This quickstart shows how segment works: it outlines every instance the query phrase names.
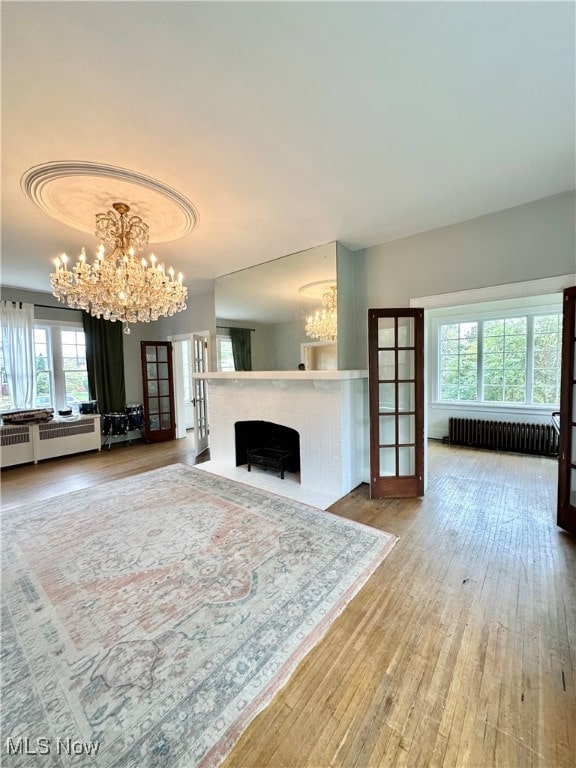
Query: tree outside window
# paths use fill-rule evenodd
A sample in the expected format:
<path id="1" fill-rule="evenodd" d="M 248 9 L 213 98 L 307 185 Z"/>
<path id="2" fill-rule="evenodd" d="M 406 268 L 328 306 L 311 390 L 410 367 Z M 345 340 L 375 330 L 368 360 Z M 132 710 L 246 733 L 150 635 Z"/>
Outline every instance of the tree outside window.
<path id="1" fill-rule="evenodd" d="M 35 326 L 34 333 L 35 358 L 36 380 L 36 388 L 35 403 L 36 407 L 52 407 L 52 362 L 49 345 L 48 329 Z"/>
<path id="2" fill-rule="evenodd" d="M 562 315 L 556 312 L 550 313 L 441 324 L 439 328 L 439 401 L 475 401 L 487 403 L 540 405 L 557 406 L 559 402 L 560 384 Z"/>
<path id="3" fill-rule="evenodd" d="M 475 401 L 477 397 L 477 348 L 478 326 L 477 322 L 465 322 L 444 325 L 440 329 L 440 400 L 452 400 Z"/>
<path id="4" fill-rule="evenodd" d="M 89 398 L 88 380 L 86 359 L 85 336 L 83 331 L 75 330 L 61 330 L 61 343 L 66 399 L 67 405 L 72 406 Z"/>
<path id="5" fill-rule="evenodd" d="M 526 403 L 526 362 L 527 340 L 527 317 L 484 321 L 483 326 L 483 368 L 484 402 L 503 402 Z"/>
<path id="6" fill-rule="evenodd" d="M 534 354 L 533 377 L 533 402 L 539 404 L 555 404 L 559 402 L 561 359 L 561 345 L 562 319 L 559 314 L 536 316 L 534 322 Z"/>

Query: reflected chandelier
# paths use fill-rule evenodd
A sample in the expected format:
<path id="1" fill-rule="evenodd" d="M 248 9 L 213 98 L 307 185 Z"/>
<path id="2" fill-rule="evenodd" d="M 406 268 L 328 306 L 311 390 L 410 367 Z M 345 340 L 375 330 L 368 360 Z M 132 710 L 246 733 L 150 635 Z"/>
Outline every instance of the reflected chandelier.
<path id="1" fill-rule="evenodd" d="M 322 301 L 323 308 L 318 310 L 312 315 L 307 318 L 305 329 L 307 335 L 312 338 L 327 342 L 335 342 L 337 338 L 337 290 L 336 286 L 331 286 L 329 291 L 323 294 Z"/>
<path id="2" fill-rule="evenodd" d="M 54 295 L 60 302 L 67 303 L 70 307 L 88 312 L 93 316 L 124 323 L 124 333 L 130 334 L 129 323 L 155 321 L 161 316 L 169 316 L 186 309 L 187 288 L 182 284 L 183 277 L 181 273 L 176 277 L 173 268 L 166 270 L 163 264 L 158 264 L 156 256 L 152 253 L 148 262 L 144 257 L 140 261 L 135 255 L 135 251 L 140 251 L 149 241 L 149 227 L 139 216 L 129 216 L 129 206 L 124 203 L 113 203 L 113 211 L 96 214 L 96 235 L 100 240 L 100 245 L 95 259 L 91 265 L 86 262 L 86 253 L 83 247 L 73 270 L 68 269 L 68 256 L 64 254 L 55 260 L 56 271 L 50 275 Z M 114 247 L 110 253 L 105 252 L 104 242 Z"/>

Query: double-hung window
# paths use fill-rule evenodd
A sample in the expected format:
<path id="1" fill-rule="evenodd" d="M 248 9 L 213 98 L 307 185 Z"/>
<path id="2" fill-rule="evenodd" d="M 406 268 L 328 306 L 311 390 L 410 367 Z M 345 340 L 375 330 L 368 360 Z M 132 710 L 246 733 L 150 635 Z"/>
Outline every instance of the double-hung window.
<path id="1" fill-rule="evenodd" d="M 77 410 L 78 403 L 89 399 L 85 344 L 85 336 L 82 327 L 74 324 L 52 323 L 45 321 L 39 321 L 34 324 L 35 377 L 35 399 L 34 406 L 38 408 L 51 407 L 55 409 L 61 409 L 67 406 Z M 4 350 L 0 334 L 0 373 L 1 385 L 0 410 L 9 410 L 14 408 L 14 403 L 10 389 L 10 383 L 4 364 Z"/>
<path id="2" fill-rule="evenodd" d="M 560 311 L 546 311 L 537 309 L 530 312 L 496 316 L 439 320 L 437 326 L 438 362 L 437 401 L 488 404 L 516 404 L 558 407 L 560 395 L 560 361 L 562 316 Z"/>
<path id="3" fill-rule="evenodd" d="M 218 334 L 216 338 L 217 360 L 217 371 L 234 371 L 235 367 L 232 346 L 232 341 L 229 335 Z"/>

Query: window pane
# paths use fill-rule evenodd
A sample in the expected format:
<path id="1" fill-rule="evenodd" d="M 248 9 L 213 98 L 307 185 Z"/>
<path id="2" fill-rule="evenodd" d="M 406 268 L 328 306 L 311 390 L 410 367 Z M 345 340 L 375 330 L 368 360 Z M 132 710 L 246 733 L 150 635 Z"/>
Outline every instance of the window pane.
<path id="1" fill-rule="evenodd" d="M 415 379 L 415 350 L 398 350 L 398 377 L 401 379 Z"/>
<path id="2" fill-rule="evenodd" d="M 523 403 L 525 400 L 525 391 L 524 387 L 510 386 L 505 387 L 505 401 L 510 402 Z"/>
<path id="3" fill-rule="evenodd" d="M 441 346 L 441 353 L 444 357 L 444 355 L 457 355 L 459 350 L 459 344 L 458 339 L 449 339 L 442 341 Z"/>
<path id="4" fill-rule="evenodd" d="M 388 411 L 396 411 L 396 385 L 392 383 L 393 384 L 379 384 L 379 409 L 380 413 Z"/>
<path id="5" fill-rule="evenodd" d="M 450 324 L 441 326 L 440 331 L 440 337 L 442 340 L 447 339 L 457 339 L 459 334 L 459 328 L 458 324 Z"/>
<path id="6" fill-rule="evenodd" d="M 443 325 L 440 328 L 440 400 L 477 400 L 477 344 L 478 324 L 474 322 L 463 322 L 463 323 Z"/>
<path id="7" fill-rule="evenodd" d="M 398 441 L 401 443 L 413 443 L 415 440 L 415 417 L 412 415 L 398 415 Z"/>
<path id="8" fill-rule="evenodd" d="M 527 330 L 527 319 L 525 316 L 520 318 L 509 318 L 505 320 L 505 335 L 525 335 Z"/>
<path id="9" fill-rule="evenodd" d="M 189 340 L 182 343 L 182 359 L 184 375 L 184 397 L 187 402 L 192 399 L 190 388 L 190 368 L 191 364 L 190 357 L 190 349 L 191 345 Z"/>
<path id="10" fill-rule="evenodd" d="M 484 337 L 498 336 L 502 336 L 504 332 L 504 320 L 492 320 L 490 321 L 485 321 L 483 325 L 483 329 Z"/>
<path id="11" fill-rule="evenodd" d="M 35 365 L 36 371 L 36 392 L 34 402 L 35 407 L 42 408 L 47 408 L 54 407 L 52 387 L 52 359 L 49 344 L 49 329 L 41 327 L 35 327 L 34 332 Z"/>
<path id="12" fill-rule="evenodd" d="M 484 385 L 484 401 L 491 402 L 503 402 L 503 387 L 492 386 L 488 386 Z"/>
<path id="13" fill-rule="evenodd" d="M 394 380 L 396 376 L 396 354 L 394 350 L 378 350 L 379 380 Z"/>
<path id="14" fill-rule="evenodd" d="M 527 339 L 527 317 L 515 317 L 487 321 L 483 322 L 483 374 L 484 402 L 525 402 L 526 396 L 526 361 Z"/>
<path id="15" fill-rule="evenodd" d="M 79 371 L 66 371 L 65 374 L 66 401 L 68 406 L 74 406 L 89 399 L 88 379 L 86 371 L 77 370 Z"/>
<path id="16" fill-rule="evenodd" d="M 560 373 L 561 361 L 560 357 L 561 345 L 561 313 L 535 316 L 534 320 L 533 365 L 533 403 L 537 404 L 558 406 L 560 398 Z"/>
<path id="17" fill-rule="evenodd" d="M 394 445 L 396 441 L 396 427 L 395 416 L 391 415 L 381 415 L 379 421 L 380 426 L 379 433 L 379 441 L 380 445 Z"/>
<path id="18" fill-rule="evenodd" d="M 64 394 L 67 406 L 77 409 L 78 403 L 85 401 L 89 398 L 85 342 L 85 333 L 81 330 L 75 330 L 61 329 L 62 360 L 64 375 Z"/>
<path id="19" fill-rule="evenodd" d="M 36 376 L 36 388 L 35 407 L 52 407 L 52 399 L 49 373 L 45 371 L 37 371 Z"/>
<path id="20" fill-rule="evenodd" d="M 398 474 L 402 476 L 413 476 L 415 472 L 415 448 L 401 447 L 403 448 L 399 448 L 398 457 L 399 463 Z"/>
<path id="21" fill-rule="evenodd" d="M 394 318 L 382 318 L 378 318 L 378 347 L 395 347 L 395 323 Z"/>
<path id="22" fill-rule="evenodd" d="M 560 329 L 560 314 L 553 314 L 551 315 L 542 315 L 534 317 L 534 330 L 535 334 L 552 333 L 558 333 Z"/>
<path id="23" fill-rule="evenodd" d="M 397 411 L 414 411 L 415 405 L 415 385 L 412 383 L 398 383 L 398 394 Z"/>
<path id="24" fill-rule="evenodd" d="M 398 339 L 397 344 L 401 347 L 414 347 L 414 319 L 410 317 L 398 317 Z"/>
<path id="25" fill-rule="evenodd" d="M 380 463 L 380 477 L 389 476 L 396 476 L 396 448 L 379 448 Z"/>
<path id="26" fill-rule="evenodd" d="M 441 392 L 440 399 L 449 401 L 458 399 L 458 386 L 453 384 L 448 385 L 443 385 Z"/>

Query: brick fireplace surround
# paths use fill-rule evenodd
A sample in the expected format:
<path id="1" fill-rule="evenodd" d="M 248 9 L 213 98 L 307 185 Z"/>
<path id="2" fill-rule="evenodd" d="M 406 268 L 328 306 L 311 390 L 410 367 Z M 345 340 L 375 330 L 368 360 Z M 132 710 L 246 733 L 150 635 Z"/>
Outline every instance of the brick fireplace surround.
<path id="1" fill-rule="evenodd" d="M 334 500 L 342 497 L 362 482 L 368 482 L 368 418 L 367 371 L 251 371 L 234 373 L 212 372 L 199 375 L 207 381 L 207 391 L 210 438 L 210 465 L 236 471 L 235 438 L 235 425 L 236 421 L 264 420 L 296 429 L 300 437 L 300 484 L 302 488 Z"/>

